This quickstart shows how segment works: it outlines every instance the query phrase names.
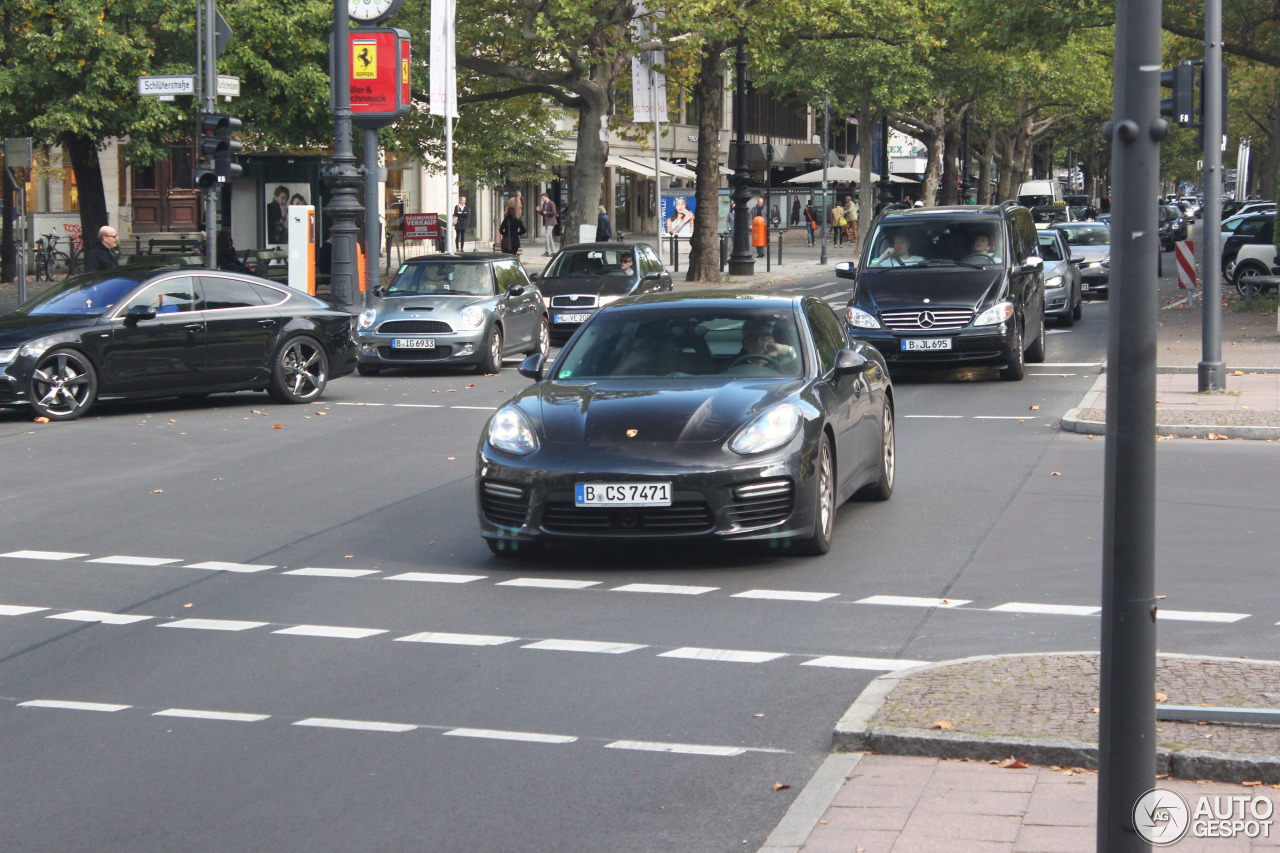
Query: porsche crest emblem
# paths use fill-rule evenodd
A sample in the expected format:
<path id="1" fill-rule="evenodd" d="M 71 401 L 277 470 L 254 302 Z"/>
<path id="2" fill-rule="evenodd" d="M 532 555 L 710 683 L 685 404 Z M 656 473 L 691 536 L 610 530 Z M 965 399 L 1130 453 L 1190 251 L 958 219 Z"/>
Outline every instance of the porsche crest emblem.
<path id="1" fill-rule="evenodd" d="M 638 434 L 638 429 L 628 429 L 626 432 L 626 436 L 629 438 L 635 438 Z"/>

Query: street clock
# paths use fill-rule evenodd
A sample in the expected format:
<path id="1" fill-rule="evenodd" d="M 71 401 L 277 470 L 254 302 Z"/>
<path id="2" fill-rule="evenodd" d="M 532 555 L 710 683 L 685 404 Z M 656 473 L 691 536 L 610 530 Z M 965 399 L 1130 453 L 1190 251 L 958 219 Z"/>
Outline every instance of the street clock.
<path id="1" fill-rule="evenodd" d="M 395 14 L 401 7 L 403 0 L 347 0 L 349 17 L 363 23 L 377 23 Z"/>

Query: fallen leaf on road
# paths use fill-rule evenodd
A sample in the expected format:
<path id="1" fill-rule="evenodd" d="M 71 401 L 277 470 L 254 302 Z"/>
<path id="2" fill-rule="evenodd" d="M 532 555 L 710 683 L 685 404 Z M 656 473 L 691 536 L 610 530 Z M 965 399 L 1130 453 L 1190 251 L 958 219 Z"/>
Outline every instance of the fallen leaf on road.
<path id="1" fill-rule="evenodd" d="M 1165 693 L 1157 691 L 1155 697 L 1157 702 L 1164 702 L 1168 700 L 1168 697 Z"/>
<path id="2" fill-rule="evenodd" d="M 1207 436 L 1207 440 L 1229 440 L 1227 436 L 1210 432 Z"/>
<path id="3" fill-rule="evenodd" d="M 435 540 L 430 540 L 428 543 L 428 545 L 433 545 L 435 544 Z"/>
<path id="4" fill-rule="evenodd" d="M 470 388 L 474 388 L 475 386 L 475 384 L 473 382 L 472 384 L 468 384 L 468 385 L 464 387 Z"/>
<path id="5" fill-rule="evenodd" d="M 1262 782 L 1259 780 L 1252 780 L 1248 781 L 1242 781 L 1240 784 L 1245 787 L 1257 787 L 1262 785 Z"/>
<path id="6" fill-rule="evenodd" d="M 193 607 L 193 603 L 187 603 L 182 606 L 185 608 L 189 608 Z"/>
<path id="7" fill-rule="evenodd" d="M 455 461 L 456 457 L 454 457 L 450 456 L 452 457 L 447 457 L 447 460 L 450 461 Z"/>
<path id="8" fill-rule="evenodd" d="M 278 423 L 271 428 L 274 429 L 282 429 L 282 424 Z"/>
<path id="9" fill-rule="evenodd" d="M 1087 440 L 1093 440 L 1094 438 L 1095 437 L 1091 434 L 1087 436 Z"/>
<path id="10" fill-rule="evenodd" d="M 157 490 L 152 490 L 152 493 L 155 494 L 163 493 L 163 489 L 155 489 Z"/>
<path id="11" fill-rule="evenodd" d="M 1096 706 L 1090 708 L 1090 713 L 1096 714 L 1100 712 L 1100 708 Z"/>
<path id="12" fill-rule="evenodd" d="M 347 559 L 352 559 L 354 555 L 345 555 L 344 558 Z"/>
<path id="13" fill-rule="evenodd" d="M 1158 600 L 1160 599 L 1164 599 L 1168 597 L 1165 595 L 1157 595 L 1155 596 Z"/>
<path id="14" fill-rule="evenodd" d="M 224 478 L 219 477 L 217 478 L 213 478 L 213 481 L 223 481 Z"/>
<path id="15" fill-rule="evenodd" d="M 998 766 L 1007 769 L 1024 769 L 1028 767 L 1028 765 L 1024 760 L 1011 757 L 1000 762 Z"/>
<path id="16" fill-rule="evenodd" d="M 176 420 L 174 419 L 169 419 L 168 423 L 169 422 L 171 424 L 176 424 Z"/>
<path id="17" fill-rule="evenodd" d="M 774 782 L 771 788 L 775 791 L 790 789 L 791 785 L 779 782 Z"/>
<path id="18" fill-rule="evenodd" d="M 952 723 L 948 720 L 938 720 L 930 724 L 930 728 L 934 728 L 942 730 L 948 730 L 952 728 Z"/>
<path id="19" fill-rule="evenodd" d="M 38 417 L 34 419 L 34 422 L 39 423 L 50 423 L 50 419 L 42 416 L 43 417 Z"/>
<path id="20" fill-rule="evenodd" d="M 1232 373 L 1233 376 L 1240 376 L 1244 375 L 1243 371 L 1237 370 Z"/>
<path id="21" fill-rule="evenodd" d="M 1049 769 L 1052 771 L 1059 771 L 1063 768 L 1057 765 L 1051 765 Z"/>
<path id="22" fill-rule="evenodd" d="M 328 414 L 327 412 L 319 411 L 314 413 L 319 416 L 324 416 Z"/>
<path id="23" fill-rule="evenodd" d="M 764 714 L 760 713 L 753 714 L 754 717 L 760 718 L 764 717 Z"/>
<path id="24" fill-rule="evenodd" d="M 1040 407 L 1037 405 L 1031 405 L 1030 407 L 1029 405 L 1029 410 L 1034 411 L 1038 411 Z"/>
<path id="25" fill-rule="evenodd" d="M 258 410 L 250 410 L 252 414 L 254 414 L 265 415 L 266 413 L 262 411 Z"/>
<path id="26" fill-rule="evenodd" d="M 1056 472 L 1051 472 L 1051 476 L 1062 476 L 1061 472 L 1058 472 L 1054 471 Z"/>

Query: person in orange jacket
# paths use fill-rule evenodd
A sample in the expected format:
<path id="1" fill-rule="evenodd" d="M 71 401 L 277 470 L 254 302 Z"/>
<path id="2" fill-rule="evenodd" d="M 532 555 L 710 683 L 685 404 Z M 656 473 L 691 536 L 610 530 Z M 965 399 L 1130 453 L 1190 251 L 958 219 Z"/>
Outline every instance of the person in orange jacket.
<path id="1" fill-rule="evenodd" d="M 766 219 L 764 215 L 757 213 L 752 220 L 752 245 L 756 247 L 756 251 L 757 257 L 763 258 L 765 255 L 765 250 L 768 244 L 768 228 Z"/>

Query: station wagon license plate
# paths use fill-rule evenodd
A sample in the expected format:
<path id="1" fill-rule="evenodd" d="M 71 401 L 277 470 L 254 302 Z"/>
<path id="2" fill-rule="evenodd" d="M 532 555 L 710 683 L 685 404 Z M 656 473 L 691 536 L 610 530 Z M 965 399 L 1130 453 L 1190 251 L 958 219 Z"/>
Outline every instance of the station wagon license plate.
<path id="1" fill-rule="evenodd" d="M 590 317 L 590 313 L 567 313 L 565 314 L 558 314 L 554 316 L 553 321 L 558 324 L 580 324 L 584 322 Z"/>
<path id="2" fill-rule="evenodd" d="M 644 506 L 671 506 L 671 484 L 667 482 L 651 483 L 579 483 L 575 485 L 575 505 L 580 507 L 599 506 L 639 507 Z"/>
<path id="3" fill-rule="evenodd" d="M 910 351 L 931 351 L 948 350 L 952 349 L 952 339 L 948 338 L 905 338 L 901 340 L 901 350 L 905 352 Z"/>
<path id="4" fill-rule="evenodd" d="M 401 338 L 393 339 L 393 349 L 432 349 L 436 347 L 435 339 L 431 338 L 411 338 L 407 339 Z"/>

